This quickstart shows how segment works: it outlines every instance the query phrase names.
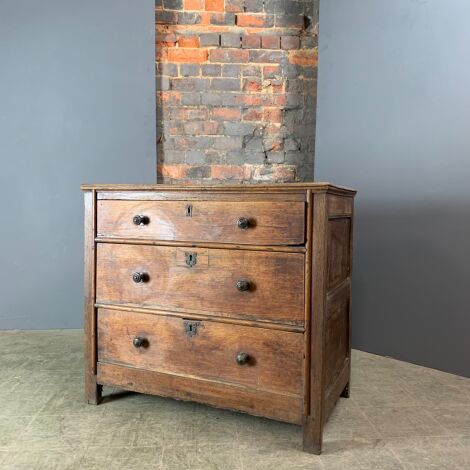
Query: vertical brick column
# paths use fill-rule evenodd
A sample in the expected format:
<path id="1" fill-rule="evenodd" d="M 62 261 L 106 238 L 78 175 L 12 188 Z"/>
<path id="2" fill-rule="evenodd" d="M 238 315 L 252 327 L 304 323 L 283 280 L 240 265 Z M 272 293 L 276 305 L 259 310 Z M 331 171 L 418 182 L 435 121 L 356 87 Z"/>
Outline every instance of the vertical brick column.
<path id="1" fill-rule="evenodd" d="M 318 0 L 155 0 L 156 22 L 157 146 L 158 178 L 159 182 L 222 182 L 227 181 L 260 182 L 308 181 L 313 179 L 316 102 L 318 18 Z"/>

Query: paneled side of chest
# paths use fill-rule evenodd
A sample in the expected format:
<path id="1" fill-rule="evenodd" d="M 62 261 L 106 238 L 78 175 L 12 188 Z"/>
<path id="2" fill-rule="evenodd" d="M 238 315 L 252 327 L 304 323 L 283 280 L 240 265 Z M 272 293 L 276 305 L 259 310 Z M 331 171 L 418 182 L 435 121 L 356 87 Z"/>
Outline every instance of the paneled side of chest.
<path id="1" fill-rule="evenodd" d="M 320 452 L 323 426 L 339 395 L 347 393 L 350 374 L 350 305 L 351 243 L 353 193 L 329 185 L 306 185 L 200 188 L 121 186 L 85 186 L 85 278 L 86 394 L 89 402 L 97 404 L 101 397 L 101 386 L 106 385 L 202 403 L 303 425 L 305 451 Z"/>

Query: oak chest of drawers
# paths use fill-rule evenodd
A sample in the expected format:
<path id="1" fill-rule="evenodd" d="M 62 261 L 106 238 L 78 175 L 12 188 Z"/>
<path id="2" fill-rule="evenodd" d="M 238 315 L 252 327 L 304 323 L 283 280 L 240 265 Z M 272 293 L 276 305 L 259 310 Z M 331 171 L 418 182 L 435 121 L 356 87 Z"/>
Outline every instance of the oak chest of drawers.
<path id="1" fill-rule="evenodd" d="M 348 395 L 350 375 L 350 311 L 352 228 L 354 191 L 324 183 L 275 185 L 202 186 L 83 185 L 85 200 L 85 279 L 86 395 L 89 403 L 99 404 L 102 385 L 199 402 L 302 425 L 304 450 L 316 453 L 321 451 L 323 427 L 339 397 Z"/>

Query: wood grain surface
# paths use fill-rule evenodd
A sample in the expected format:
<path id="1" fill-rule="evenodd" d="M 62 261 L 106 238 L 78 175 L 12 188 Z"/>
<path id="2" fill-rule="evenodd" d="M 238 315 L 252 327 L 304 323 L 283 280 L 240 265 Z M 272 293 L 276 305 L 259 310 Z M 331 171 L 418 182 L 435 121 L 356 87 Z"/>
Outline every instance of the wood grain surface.
<path id="1" fill-rule="evenodd" d="M 289 395 L 253 389 L 237 385 L 169 374 L 107 363 L 98 363 L 98 379 L 101 384 L 112 386 L 116 386 L 123 389 L 175 398 L 180 400 L 193 401 L 204 403 L 217 407 L 245 412 L 255 415 L 296 424 L 302 424 L 301 396 Z"/>
<path id="2" fill-rule="evenodd" d="M 197 377 L 225 382 L 236 383 L 259 389 L 302 395 L 302 374 L 303 334 L 207 321 L 196 322 L 175 317 L 102 309 L 98 309 L 98 361 L 127 365 L 150 370 L 192 377 Z M 248 357 L 247 364 L 237 365 L 236 358 L 239 353 L 246 353 Z M 138 348 L 133 345 L 134 338 L 141 338 L 145 344 Z M 193 328 L 189 334 L 185 328 L 185 323 Z"/>
<path id="3" fill-rule="evenodd" d="M 229 316 L 248 319 L 262 319 L 303 325 L 304 317 L 304 255 L 299 253 L 283 253 L 239 250 L 184 248 L 163 246 L 123 245 L 99 243 L 97 247 L 97 302 L 104 303 L 131 304 L 156 308 L 181 309 L 188 311 L 204 311 L 223 316 Z M 148 274 L 148 282 L 135 284 L 132 278 L 134 272 L 143 272 Z M 249 291 L 241 292 L 237 290 L 236 283 L 240 280 L 249 280 L 251 287 Z M 191 267 L 186 266 L 185 257 L 190 253 L 197 256 L 196 264 Z"/>
<path id="4" fill-rule="evenodd" d="M 339 397 L 348 397 L 351 372 L 351 284 L 352 244 L 355 191 L 325 183 L 294 183 L 274 185 L 173 186 L 157 185 L 82 185 L 85 192 L 85 269 L 86 395 L 89 403 L 99 403 L 103 385 L 199 402 L 303 425 L 303 450 L 321 453 L 324 427 Z M 249 219 L 249 228 L 240 229 L 237 222 L 239 218 Z M 146 223 L 136 226 L 132 219 L 137 215 L 146 217 Z M 247 361 L 241 365 L 235 359 L 239 353 L 246 353 Z M 247 281 L 246 289 L 237 288 L 237 281 Z"/>
<path id="5" fill-rule="evenodd" d="M 133 238 L 198 242 L 206 241 L 243 244 L 272 245 L 299 245 L 305 242 L 305 202 L 252 202 L 202 201 L 140 201 L 98 200 L 98 237 Z M 136 215 L 142 215 L 148 218 L 148 223 L 144 225 L 135 225 L 132 218 Z M 238 218 L 246 218 L 251 222 L 248 229 L 240 229 L 237 225 Z"/>

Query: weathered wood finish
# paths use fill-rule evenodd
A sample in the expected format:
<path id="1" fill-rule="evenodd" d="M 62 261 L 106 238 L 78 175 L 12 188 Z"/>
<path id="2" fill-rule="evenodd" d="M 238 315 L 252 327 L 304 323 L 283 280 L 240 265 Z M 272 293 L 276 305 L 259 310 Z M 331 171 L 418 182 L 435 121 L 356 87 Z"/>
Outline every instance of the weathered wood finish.
<path id="1" fill-rule="evenodd" d="M 100 309 L 98 317 L 98 361 L 107 362 L 162 372 L 245 385 L 263 390 L 302 395 L 302 334 L 207 321 L 199 321 L 191 323 L 196 330 L 191 337 L 185 330 L 185 319 L 162 315 L 153 315 Z M 249 358 L 245 365 L 237 365 L 236 356 L 242 352 L 248 354 Z M 145 338 L 145 347 L 136 348 L 132 345 L 135 337 Z"/>
<path id="2" fill-rule="evenodd" d="M 276 253 L 211 249 L 185 248 L 161 246 L 122 245 L 98 243 L 97 254 L 99 269 L 97 275 L 97 301 L 102 304 L 131 304 L 154 308 L 180 309 L 185 311 L 210 312 L 218 315 L 253 319 L 257 318 L 294 324 L 303 324 L 304 314 L 303 255 L 298 253 Z M 148 274 L 148 282 L 135 283 L 132 278 L 133 272 L 143 272 Z M 251 286 L 249 291 L 240 292 L 236 286 L 238 280 L 248 280 Z M 196 264 L 190 268 L 186 263 L 185 257 L 188 253 L 197 255 Z"/>
<path id="3" fill-rule="evenodd" d="M 302 398 L 295 395 L 282 394 L 248 388 L 242 386 L 175 375 L 105 363 L 98 363 L 98 380 L 102 385 L 116 386 L 123 389 L 169 397 L 187 401 L 195 401 L 221 408 L 245 412 L 253 415 L 265 417 L 296 424 L 302 424 Z"/>
<path id="4" fill-rule="evenodd" d="M 101 385 L 105 385 L 203 403 L 303 425 L 303 447 L 307 452 L 320 453 L 324 425 L 340 396 L 349 397 L 350 368 L 351 274 L 354 191 L 324 183 L 240 186 L 84 185 L 85 197 L 85 263 L 86 396 L 90 403 L 98 403 L 101 397 Z M 237 217 L 256 219 L 256 227 L 243 231 L 236 226 Z M 234 284 L 242 278 L 253 282 L 250 292 L 240 292 Z M 190 338 L 184 331 L 185 321 L 198 322 L 197 333 Z M 151 222 L 143 227 L 132 224 L 133 215 L 146 215 Z M 131 279 L 134 272 L 148 272 L 148 282 L 136 283 Z M 247 352 L 251 362 L 239 366 L 234 359 L 239 352 Z M 146 347 L 134 347 L 132 342 L 135 337 L 146 338 Z M 197 254 L 197 262 L 190 268 L 187 262 L 187 253 Z M 191 205 L 191 217 L 186 215 L 187 205 Z"/>
<path id="5" fill-rule="evenodd" d="M 206 241 L 244 244 L 267 245 L 298 245 L 304 243 L 305 230 L 304 223 L 305 204 L 301 202 L 251 202 L 203 201 L 143 201 L 99 200 L 98 205 L 98 237 L 107 237 L 184 241 L 191 242 Z M 139 226 L 132 223 L 134 215 L 143 215 L 149 218 L 148 224 Z M 246 229 L 240 229 L 237 225 L 238 218 L 248 218 L 251 226 Z"/>
<path id="6" fill-rule="evenodd" d="M 85 370 L 85 392 L 88 403 L 97 405 L 101 397 L 102 386 L 97 383 L 96 378 L 97 347 L 96 336 L 96 328 L 95 287 L 96 265 L 96 247 L 94 242 L 94 238 L 96 233 L 96 193 L 93 189 L 84 192 L 84 259 L 85 267 L 84 271 L 85 277 L 84 281 L 85 303 L 84 307 L 85 313 L 85 363 L 87 366 Z"/>

